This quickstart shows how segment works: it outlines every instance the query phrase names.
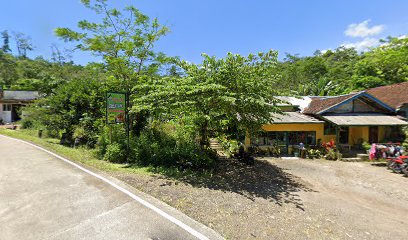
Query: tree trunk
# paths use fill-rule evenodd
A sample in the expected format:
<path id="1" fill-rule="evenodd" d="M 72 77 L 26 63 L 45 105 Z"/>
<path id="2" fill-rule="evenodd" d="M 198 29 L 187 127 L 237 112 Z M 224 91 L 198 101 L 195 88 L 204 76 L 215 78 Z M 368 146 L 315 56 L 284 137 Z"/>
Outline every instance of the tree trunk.
<path id="1" fill-rule="evenodd" d="M 200 146 L 203 150 L 207 145 L 208 147 L 208 120 L 203 120 L 205 121 L 201 124 L 200 131 Z"/>

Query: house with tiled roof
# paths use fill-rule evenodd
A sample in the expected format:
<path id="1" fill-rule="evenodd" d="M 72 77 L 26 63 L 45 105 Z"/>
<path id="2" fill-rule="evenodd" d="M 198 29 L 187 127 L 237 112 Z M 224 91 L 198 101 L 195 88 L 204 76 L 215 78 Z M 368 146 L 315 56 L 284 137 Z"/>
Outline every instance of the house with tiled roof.
<path id="1" fill-rule="evenodd" d="M 273 122 L 262 127 L 264 131 L 253 137 L 247 136 L 245 143 L 247 147 L 253 145 L 263 148 L 279 145 L 282 154 L 291 155 L 295 153 L 298 146 L 302 144 L 309 146 L 319 145 L 320 143 L 334 140 L 339 149 L 348 150 L 355 148 L 360 148 L 363 142 L 376 143 L 394 141 L 400 141 L 401 135 L 400 127 L 408 125 L 405 115 L 405 108 L 407 101 L 407 94 L 403 95 L 401 89 L 401 84 L 394 87 L 393 85 L 339 96 L 312 96 L 296 98 L 294 97 L 279 97 L 281 101 L 286 102 L 286 104 L 282 104 L 283 115 L 275 114 Z"/>
<path id="2" fill-rule="evenodd" d="M 398 115 L 404 116 L 408 119 L 408 81 L 400 83 L 369 89 L 366 92 L 382 101 L 390 106 L 396 110 Z"/>
<path id="3" fill-rule="evenodd" d="M 20 120 L 22 113 L 21 108 L 32 102 L 39 97 L 38 91 L 30 91 L 8 90 L 0 90 L 0 123 L 11 123 Z"/>

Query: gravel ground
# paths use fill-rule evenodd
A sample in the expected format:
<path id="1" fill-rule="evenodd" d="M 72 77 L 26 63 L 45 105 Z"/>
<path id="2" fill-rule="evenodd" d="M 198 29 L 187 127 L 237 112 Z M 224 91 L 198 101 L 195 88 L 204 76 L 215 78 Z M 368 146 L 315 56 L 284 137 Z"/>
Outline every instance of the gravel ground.
<path id="1" fill-rule="evenodd" d="M 408 179 L 400 175 L 391 173 L 383 166 L 376 166 L 367 162 L 358 163 L 316 160 L 293 159 L 289 160 L 265 158 L 257 160 L 255 166 L 246 166 L 230 160 L 223 161 L 216 174 L 206 178 L 191 176 L 176 180 L 157 175 L 147 176 L 124 174 L 117 174 L 116 177 L 141 190 L 156 197 L 217 231 L 228 239 L 407 239 L 408 231 Z"/>

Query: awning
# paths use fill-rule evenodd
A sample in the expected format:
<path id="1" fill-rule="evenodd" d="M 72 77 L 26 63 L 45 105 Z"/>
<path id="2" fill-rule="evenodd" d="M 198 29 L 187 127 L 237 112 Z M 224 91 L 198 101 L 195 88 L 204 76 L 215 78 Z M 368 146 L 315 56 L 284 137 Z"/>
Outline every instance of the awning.
<path id="1" fill-rule="evenodd" d="M 273 124 L 317 124 L 321 124 L 325 121 L 321 121 L 313 117 L 297 112 L 285 112 L 282 114 L 274 114 L 273 116 L 273 120 L 274 118 Z"/>
<path id="2" fill-rule="evenodd" d="M 362 113 L 357 113 L 355 114 L 346 114 L 330 115 L 326 115 L 322 116 L 322 118 L 336 125 L 341 126 L 401 126 L 408 125 L 408 122 L 399 117 L 395 116 L 391 116 L 383 114 L 379 114 L 373 113 L 374 114 L 366 113 L 368 114 Z"/>

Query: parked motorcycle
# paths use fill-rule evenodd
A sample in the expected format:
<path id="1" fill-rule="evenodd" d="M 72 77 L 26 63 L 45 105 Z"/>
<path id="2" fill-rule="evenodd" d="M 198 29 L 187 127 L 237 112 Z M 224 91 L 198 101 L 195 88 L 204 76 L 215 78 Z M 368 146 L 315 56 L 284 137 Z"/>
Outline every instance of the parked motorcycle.
<path id="1" fill-rule="evenodd" d="M 408 177 L 408 156 L 401 156 L 401 157 L 404 161 L 405 163 L 403 167 L 402 165 L 402 170 L 401 168 L 403 175 L 404 173 L 404 176 Z"/>
<path id="2" fill-rule="evenodd" d="M 400 156 L 396 158 L 387 159 L 387 167 L 396 173 L 402 173 L 407 176 L 408 176 L 408 156 Z"/>

